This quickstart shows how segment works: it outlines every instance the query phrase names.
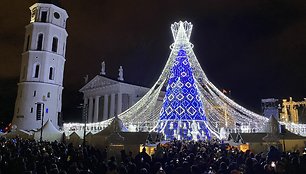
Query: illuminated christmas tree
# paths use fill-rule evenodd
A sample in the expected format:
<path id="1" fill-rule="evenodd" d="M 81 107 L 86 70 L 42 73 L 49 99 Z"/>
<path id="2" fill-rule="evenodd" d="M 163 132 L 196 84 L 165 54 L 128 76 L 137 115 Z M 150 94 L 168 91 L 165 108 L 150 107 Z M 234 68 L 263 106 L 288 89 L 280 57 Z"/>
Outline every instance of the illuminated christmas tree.
<path id="1" fill-rule="evenodd" d="M 170 46 L 171 52 L 165 65 L 158 79 L 149 91 L 136 103 L 118 116 L 126 127 L 132 132 L 139 131 L 156 131 L 164 134 L 165 139 L 183 139 L 192 140 L 216 138 L 219 139 L 226 137 L 226 131 L 237 131 L 236 125 L 241 125 L 246 132 L 263 132 L 268 119 L 249 110 L 243 107 L 222 93 L 207 77 L 198 61 L 193 49 L 193 45 L 190 41 L 193 25 L 189 22 L 178 21 L 171 25 L 171 29 L 174 41 Z M 113 119 L 108 119 L 98 124 L 100 125 L 109 125 Z M 72 124 L 68 124 L 65 129 L 71 129 Z M 97 126 L 97 124 L 93 124 L 90 126 Z M 163 101 L 160 97 L 164 97 Z"/>
<path id="2" fill-rule="evenodd" d="M 209 139 L 210 137 L 209 132 L 207 128 L 206 122 L 206 118 L 202 101 L 198 91 L 198 89 L 194 79 L 192 69 L 188 60 L 188 57 L 184 49 L 180 49 L 174 61 L 173 67 L 171 69 L 165 96 L 163 102 L 162 108 L 160 114 L 160 119 L 157 128 L 159 132 L 163 133 L 166 139 L 171 140 L 175 138 L 178 139 L 192 140 L 205 139 Z"/>

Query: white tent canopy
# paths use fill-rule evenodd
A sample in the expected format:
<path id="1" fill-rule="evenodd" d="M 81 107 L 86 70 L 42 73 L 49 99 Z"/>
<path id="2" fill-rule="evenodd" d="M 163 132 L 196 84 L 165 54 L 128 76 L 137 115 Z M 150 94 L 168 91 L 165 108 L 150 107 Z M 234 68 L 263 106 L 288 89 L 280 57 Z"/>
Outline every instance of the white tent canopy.
<path id="1" fill-rule="evenodd" d="M 50 120 L 48 119 L 47 121 L 42 128 L 42 140 L 45 141 L 62 141 L 63 137 L 63 132 L 57 130 Z M 34 133 L 34 139 L 36 140 L 40 140 L 41 133 L 41 129 L 38 130 L 38 131 Z"/>

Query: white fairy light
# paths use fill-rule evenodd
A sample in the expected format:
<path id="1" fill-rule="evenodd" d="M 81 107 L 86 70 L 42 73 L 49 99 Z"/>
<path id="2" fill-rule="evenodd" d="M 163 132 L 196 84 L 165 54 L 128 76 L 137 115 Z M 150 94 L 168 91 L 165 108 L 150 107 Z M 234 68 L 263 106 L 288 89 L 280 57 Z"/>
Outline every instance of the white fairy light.
<path id="1" fill-rule="evenodd" d="M 159 100 L 163 87 L 167 87 L 167 83 L 170 77 L 171 77 L 170 70 L 174 63 L 179 49 L 183 46 L 186 52 L 190 66 L 192 69 L 195 82 L 201 99 L 203 104 L 207 121 L 205 125 L 214 137 L 220 138 L 220 131 L 222 127 L 226 130 L 249 132 L 261 132 L 265 131 L 264 128 L 268 121 L 268 118 L 264 117 L 249 110 L 241 106 L 221 92 L 214 84 L 210 82 L 199 63 L 193 51 L 193 45 L 189 41 L 193 25 L 189 22 L 184 22 L 180 21 L 170 25 L 175 42 L 170 46 L 171 52 L 164 68 L 161 74 L 156 82 L 153 86 L 138 102 L 118 116 L 123 122 L 126 127 L 131 128 L 128 130 L 132 131 L 155 130 L 158 122 L 162 107 L 162 101 Z M 106 127 L 111 123 L 112 119 L 111 119 L 100 122 L 87 124 L 87 128 L 89 132 L 96 133 L 100 131 Z M 285 125 L 287 129 L 306 136 L 306 124 L 302 124 L 286 123 L 280 122 L 280 124 Z M 64 125 L 64 130 L 67 134 L 67 135 L 74 131 L 82 131 L 83 127 L 83 123 L 68 123 Z M 162 131 L 166 127 L 167 123 L 162 124 Z M 192 132 L 189 131 L 187 135 L 192 136 Z"/>

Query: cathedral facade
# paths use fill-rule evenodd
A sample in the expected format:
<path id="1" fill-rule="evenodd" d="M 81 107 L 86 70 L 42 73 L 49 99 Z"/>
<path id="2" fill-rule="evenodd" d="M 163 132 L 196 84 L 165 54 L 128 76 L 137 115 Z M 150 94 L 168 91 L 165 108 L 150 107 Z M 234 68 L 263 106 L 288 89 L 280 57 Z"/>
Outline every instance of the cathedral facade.
<path id="1" fill-rule="evenodd" d="M 146 94 L 149 90 L 149 88 L 131 84 L 124 81 L 123 74 L 123 69 L 121 65 L 119 69 L 119 74 L 117 79 L 109 78 L 111 77 L 106 76 L 105 69 L 105 63 L 103 62 L 100 74 L 96 76 L 80 89 L 80 92 L 82 92 L 84 97 L 84 107 L 86 107 L 86 113 L 88 123 L 94 123 L 106 120 L 120 114 L 133 105 Z"/>

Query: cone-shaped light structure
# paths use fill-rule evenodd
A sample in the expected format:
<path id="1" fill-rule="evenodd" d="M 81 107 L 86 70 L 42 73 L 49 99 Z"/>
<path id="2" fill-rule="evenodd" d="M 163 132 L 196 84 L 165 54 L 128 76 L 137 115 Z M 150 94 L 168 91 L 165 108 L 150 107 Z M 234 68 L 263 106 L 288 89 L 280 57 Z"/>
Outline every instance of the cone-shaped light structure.
<path id="1" fill-rule="evenodd" d="M 195 140 L 200 139 L 208 139 L 212 137 L 220 138 L 220 129 L 235 131 L 239 129 L 243 132 L 263 132 L 268 119 L 249 110 L 241 106 L 221 92 L 207 77 L 198 61 L 193 49 L 193 44 L 189 42 L 193 25 L 189 22 L 184 22 L 180 21 L 171 25 L 174 43 L 170 45 L 171 52 L 164 68 L 155 84 L 151 88 L 138 102 L 118 116 L 129 130 L 134 131 L 157 131 L 163 133 L 166 139 L 191 139 Z M 98 126 L 110 124 L 112 119 L 92 124 L 89 126 Z"/>

